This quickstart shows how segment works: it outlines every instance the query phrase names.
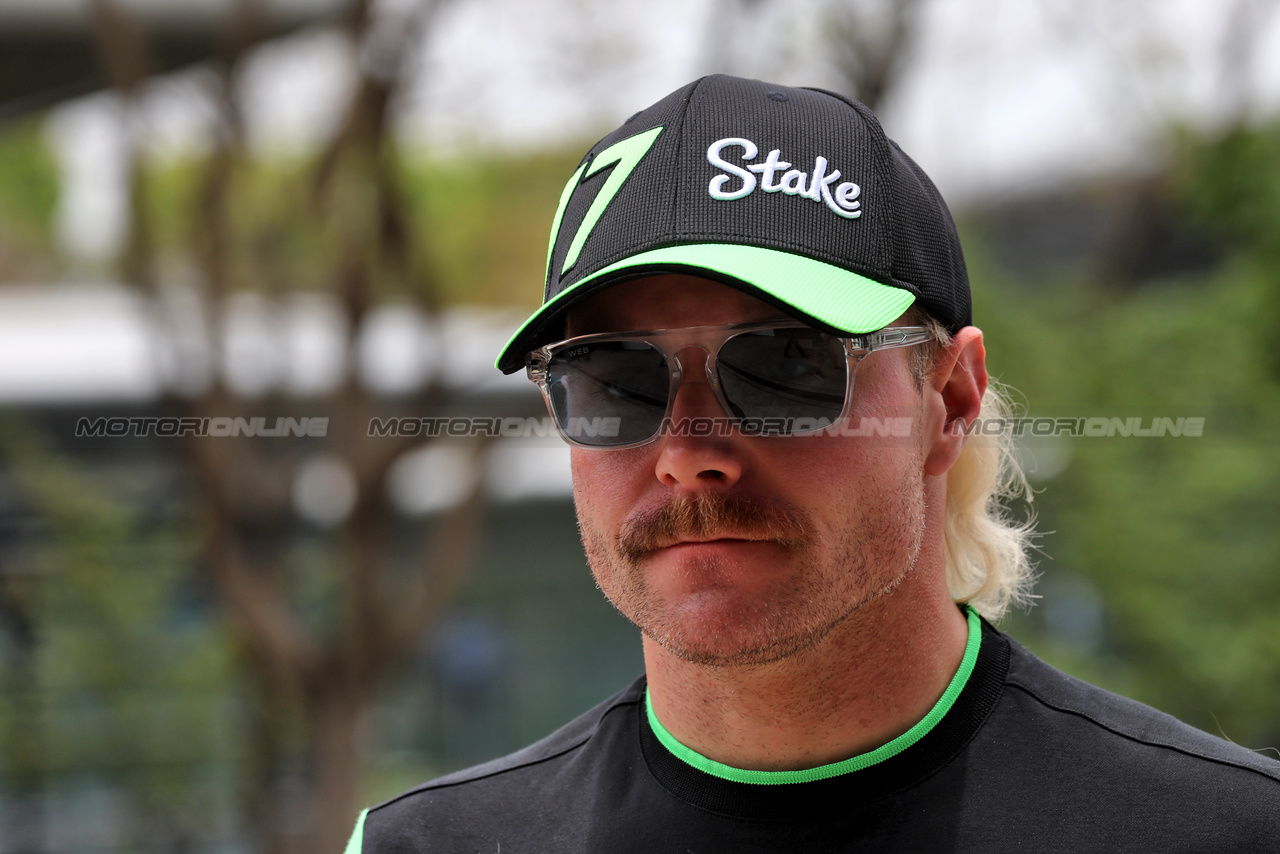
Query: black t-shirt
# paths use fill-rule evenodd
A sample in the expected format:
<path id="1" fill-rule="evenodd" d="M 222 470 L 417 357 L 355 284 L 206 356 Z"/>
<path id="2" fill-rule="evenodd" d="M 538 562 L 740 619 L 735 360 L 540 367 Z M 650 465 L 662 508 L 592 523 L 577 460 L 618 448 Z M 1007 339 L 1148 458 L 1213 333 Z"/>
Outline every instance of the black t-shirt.
<path id="1" fill-rule="evenodd" d="M 699 770 L 664 746 L 648 720 L 643 679 L 536 744 L 509 756 L 432 781 L 363 813 L 347 854 L 419 854 L 429 852 L 704 854 L 711 852 L 1092 852 L 1280 852 L 1280 763 L 1196 730 L 1160 712 L 1079 681 L 1043 663 L 1005 635 L 983 622 L 976 660 L 945 715 L 910 746 L 868 767 L 815 781 L 773 785 L 739 782 Z"/>

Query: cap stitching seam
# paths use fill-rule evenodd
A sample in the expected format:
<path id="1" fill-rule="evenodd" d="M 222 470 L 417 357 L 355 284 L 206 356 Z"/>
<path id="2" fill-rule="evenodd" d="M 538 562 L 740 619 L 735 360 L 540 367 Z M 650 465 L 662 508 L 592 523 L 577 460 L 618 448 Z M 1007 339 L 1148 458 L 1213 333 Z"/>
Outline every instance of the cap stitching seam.
<path id="1" fill-rule="evenodd" d="M 692 108 L 692 101 L 698 90 L 709 77 L 709 75 L 700 78 L 693 83 L 684 99 L 677 123 L 672 129 L 676 144 L 675 159 L 679 172 L 668 188 L 672 217 L 668 231 L 670 238 L 674 240 L 680 235 L 680 224 L 682 220 L 683 208 L 680 197 L 679 190 L 685 177 L 683 170 L 685 163 L 686 140 L 684 132 L 689 112 Z"/>

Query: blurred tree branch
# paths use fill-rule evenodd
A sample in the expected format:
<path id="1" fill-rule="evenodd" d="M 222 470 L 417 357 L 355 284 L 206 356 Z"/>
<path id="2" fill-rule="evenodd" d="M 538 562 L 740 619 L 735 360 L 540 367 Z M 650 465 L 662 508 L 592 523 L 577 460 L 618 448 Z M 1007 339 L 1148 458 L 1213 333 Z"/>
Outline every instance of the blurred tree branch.
<path id="1" fill-rule="evenodd" d="M 404 577 L 405 558 L 396 554 L 386 484 L 392 465 L 421 439 L 367 437 L 367 424 L 387 406 L 363 385 L 355 368 L 360 336 L 370 309 L 390 292 L 412 300 L 429 313 L 440 309 L 439 287 L 429 262 L 430 242 L 410 221 L 388 115 L 402 85 L 403 71 L 442 2 L 420 3 L 407 18 L 381 19 L 367 0 L 359 0 L 343 25 L 357 57 L 355 91 L 343 119 L 296 190 L 305 203 L 288 214 L 319 235 L 327 287 L 343 315 L 343 376 L 326 400 L 307 400 L 307 408 L 333 413 L 324 448 L 350 471 L 356 485 L 354 507 L 335 535 L 332 619 L 322 625 L 299 617 L 292 579 L 320 568 L 294 566 L 289 542 L 298 526 L 289 487 L 307 456 L 305 446 L 240 439 L 191 441 L 186 449 L 189 468 L 204 505 L 207 568 L 245 645 L 262 726 L 257 729 L 258 770 L 248 799 L 262 849 L 273 853 L 339 851 L 351 829 L 364 753 L 362 726 L 380 678 L 410 653 L 471 563 L 485 504 L 483 477 L 473 477 L 466 497 L 443 515 L 406 564 L 418 568 Z M 219 122 L 199 184 L 192 239 L 201 274 L 201 345 L 172 348 L 204 363 L 185 366 L 177 374 L 211 378 L 200 391 L 174 392 L 173 403 L 197 418 L 240 416 L 249 406 L 281 413 L 295 402 L 279 392 L 252 403 L 238 393 L 222 372 L 232 300 L 241 292 L 259 291 L 271 306 L 304 286 L 273 247 L 281 224 L 246 226 L 244 186 L 251 171 L 238 89 L 246 56 L 260 35 L 257 3 L 239 0 L 224 53 L 211 77 Z M 147 69 L 145 40 L 115 3 L 96 0 L 104 52 L 115 85 L 127 99 L 136 93 Z M 275 760 L 285 737 L 274 720 L 295 701 L 305 720 L 311 802 L 301 812 L 273 799 Z M 145 200 L 145 167 L 133 169 L 135 206 L 125 272 L 130 281 L 156 300 L 164 298 Z M 453 395 L 439 374 L 399 407 L 415 416 L 441 412 Z M 467 458 L 478 471 L 488 444 L 477 440 Z"/>
<path id="2" fill-rule="evenodd" d="M 1255 108 L 1258 94 L 1255 80 L 1257 55 L 1261 39 L 1269 20 L 1275 13 L 1277 6 L 1275 0 L 1235 0 L 1228 11 L 1226 28 L 1219 52 L 1220 62 L 1221 102 L 1228 107 L 1230 124 L 1238 125 L 1245 123 Z"/>
<path id="3" fill-rule="evenodd" d="M 859 2 L 837 2 L 827 5 L 826 24 L 831 58 L 842 92 L 854 96 L 876 112 L 880 109 L 886 96 L 903 71 L 918 28 L 920 0 L 863 0 Z"/>

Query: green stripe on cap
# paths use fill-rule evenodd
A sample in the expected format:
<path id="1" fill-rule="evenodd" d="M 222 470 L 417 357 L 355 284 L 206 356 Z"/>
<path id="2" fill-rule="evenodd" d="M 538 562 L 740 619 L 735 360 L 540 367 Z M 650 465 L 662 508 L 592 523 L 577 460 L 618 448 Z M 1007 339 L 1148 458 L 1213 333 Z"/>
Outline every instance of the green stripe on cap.
<path id="1" fill-rule="evenodd" d="M 904 289 L 880 283 L 840 267 L 789 252 L 748 245 L 712 243 L 671 246 L 642 252 L 605 267 L 570 286 L 546 303 L 526 321 L 504 347 L 496 362 L 499 368 L 529 328 L 545 316 L 575 301 L 580 290 L 603 277 L 640 267 L 698 268 L 728 276 L 746 283 L 824 324 L 851 334 L 859 334 L 881 329 L 900 317 L 915 300 L 914 295 Z"/>
<path id="2" fill-rule="evenodd" d="M 619 270 L 644 265 L 678 264 L 699 267 L 725 274 L 748 283 L 830 326 L 852 333 L 873 332 L 896 320 L 914 302 L 914 296 L 905 290 L 880 283 L 839 267 L 799 255 L 761 247 L 730 244 L 695 244 L 666 247 L 641 253 L 606 267 L 578 283 L 576 287 Z"/>
<path id="3" fill-rule="evenodd" d="M 923 719 L 905 733 L 877 749 L 839 762 L 796 771 L 762 771 L 736 768 L 707 758 L 680 743 L 662 726 L 655 713 L 646 687 L 645 702 L 648 721 L 653 732 L 668 751 L 688 765 L 713 776 L 739 783 L 774 785 L 811 782 L 865 769 L 902 752 L 917 742 L 938 724 L 952 707 L 966 684 L 975 666 L 981 641 L 981 625 L 976 610 L 967 605 L 968 638 L 961 664 L 943 694 Z"/>
<path id="4" fill-rule="evenodd" d="M 560 226 L 569 201 L 581 178 L 583 172 L 589 164 L 583 162 L 566 184 L 562 192 L 553 221 L 548 249 L 547 266 L 547 278 L 550 279 L 551 271 L 551 262 L 555 244 L 558 238 Z"/>
<path id="5" fill-rule="evenodd" d="M 596 156 L 583 177 L 590 177 L 608 166 L 615 166 L 591 204 L 568 249 L 561 271 L 561 276 L 575 265 L 584 244 L 608 206 L 662 131 L 664 127 L 656 127 L 611 145 Z"/>

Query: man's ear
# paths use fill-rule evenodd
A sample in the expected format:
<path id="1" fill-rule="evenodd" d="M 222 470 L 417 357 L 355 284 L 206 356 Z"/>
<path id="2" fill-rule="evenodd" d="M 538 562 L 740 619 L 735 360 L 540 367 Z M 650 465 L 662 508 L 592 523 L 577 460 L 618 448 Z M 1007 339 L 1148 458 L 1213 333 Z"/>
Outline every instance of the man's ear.
<path id="1" fill-rule="evenodd" d="M 933 368 L 925 387 L 927 409 L 940 402 L 942 417 L 928 420 L 931 441 L 925 463 L 925 474 L 939 476 L 949 470 L 962 451 L 966 437 L 964 428 L 977 418 L 988 382 L 982 331 L 970 325 L 961 329 L 953 337 L 950 345 L 937 354 Z"/>

